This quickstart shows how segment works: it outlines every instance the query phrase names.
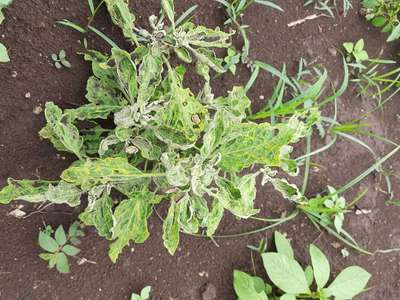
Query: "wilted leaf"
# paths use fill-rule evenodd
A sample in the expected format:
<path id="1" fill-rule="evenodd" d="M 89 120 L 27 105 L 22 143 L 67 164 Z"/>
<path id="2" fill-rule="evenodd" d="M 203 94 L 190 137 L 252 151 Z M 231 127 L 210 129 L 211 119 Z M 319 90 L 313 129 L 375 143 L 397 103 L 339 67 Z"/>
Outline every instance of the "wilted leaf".
<path id="1" fill-rule="evenodd" d="M 180 227 L 179 224 L 180 206 L 174 201 L 172 201 L 168 211 L 168 214 L 164 221 L 163 226 L 163 237 L 164 245 L 167 249 L 170 254 L 173 256 L 179 244 L 179 231 Z"/>

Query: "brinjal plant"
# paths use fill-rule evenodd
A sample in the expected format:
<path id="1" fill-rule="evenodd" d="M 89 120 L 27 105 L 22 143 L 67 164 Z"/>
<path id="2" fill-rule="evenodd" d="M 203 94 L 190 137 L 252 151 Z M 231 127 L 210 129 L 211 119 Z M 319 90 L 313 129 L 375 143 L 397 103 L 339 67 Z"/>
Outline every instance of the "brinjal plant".
<path id="1" fill-rule="evenodd" d="M 82 197 L 88 199 L 79 219 L 86 225 L 95 227 L 99 235 L 111 241 L 109 256 L 114 263 L 129 242 L 144 243 L 149 236 L 148 221 L 155 206 L 164 201 L 169 207 L 163 222 L 163 238 L 165 246 L 172 255 L 178 247 L 181 232 L 193 234 L 201 232 L 210 237 L 214 236 L 225 210 L 242 219 L 248 219 L 260 211 L 253 206 L 256 195 L 256 178 L 266 172 L 272 181 L 277 175 L 273 170 L 279 170 L 290 175 L 298 175 L 299 164 L 290 157 L 294 145 L 310 133 L 311 129 L 320 119 L 318 107 L 312 104 L 299 112 L 271 123 L 265 121 L 256 123 L 247 119 L 250 103 L 243 87 L 235 86 L 226 96 L 214 97 L 210 83 L 211 73 L 225 73 L 224 61 L 215 54 L 214 48 L 230 48 L 230 33 L 197 25 L 185 19 L 175 19 L 174 1 L 162 0 L 161 16 L 149 16 L 150 30 L 137 27 L 134 14 L 125 0 L 104 0 L 114 24 L 121 28 L 123 34 L 134 50 L 124 50 L 115 45 L 108 54 L 92 50 L 86 52 L 84 58 L 91 63 L 93 72 L 87 83 L 87 104 L 73 109 L 62 109 L 52 102 L 47 103 L 45 109 L 46 126 L 40 131 L 40 136 L 50 141 L 58 151 L 71 153 L 77 160 L 61 173 L 59 181 L 8 179 L 8 185 L 0 191 L 0 203 L 7 204 L 14 200 L 67 204 L 72 207 L 83 205 Z M 204 79 L 204 88 L 197 94 L 184 86 L 185 65 L 172 66 L 170 62 L 174 54 L 181 62 L 195 65 L 197 73 Z M 100 120 L 111 120 L 114 125 L 105 127 Z M 254 170 L 253 165 L 263 166 L 261 171 Z"/>
<path id="2" fill-rule="evenodd" d="M 382 32 L 388 33 L 390 34 L 387 40 L 389 42 L 393 41 L 400 38 L 400 2 L 397 0 L 362 0 L 363 12 L 369 22 L 376 27 L 381 28 Z"/>
<path id="3" fill-rule="evenodd" d="M 311 259 L 311 264 L 303 268 L 295 258 L 294 252 L 288 239 L 279 232 L 275 232 L 275 240 L 276 252 L 263 252 L 261 255 L 265 269 L 271 284 L 267 283 L 261 278 L 257 276 L 253 276 L 239 270 L 235 270 L 233 276 L 234 288 L 239 300 L 249 299 L 266 300 L 279 300 L 314 299 L 324 300 L 333 299 L 351 299 L 364 291 L 371 276 L 367 271 L 360 267 L 356 266 L 351 266 L 346 268 L 338 274 L 334 280 L 330 282 L 331 270 L 329 261 L 325 255 L 319 248 L 312 244 L 308 247 Z"/>

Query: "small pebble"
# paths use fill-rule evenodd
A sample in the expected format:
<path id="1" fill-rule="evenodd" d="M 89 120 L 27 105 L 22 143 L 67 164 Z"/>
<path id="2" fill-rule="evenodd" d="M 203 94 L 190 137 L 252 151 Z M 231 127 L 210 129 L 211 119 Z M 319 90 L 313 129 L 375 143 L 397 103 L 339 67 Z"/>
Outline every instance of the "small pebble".
<path id="1" fill-rule="evenodd" d="M 18 74 L 16 71 L 12 71 L 11 77 L 12 76 L 14 78 L 15 78 L 19 75 Z"/>
<path id="2" fill-rule="evenodd" d="M 211 283 L 206 284 L 206 285 L 202 294 L 202 300 L 213 300 L 217 298 L 217 290 L 215 286 Z"/>
<path id="3" fill-rule="evenodd" d="M 39 105 L 40 106 L 36 106 L 33 110 L 33 113 L 37 115 L 39 115 L 43 110 L 43 108 Z"/>
<path id="4" fill-rule="evenodd" d="M 26 99 L 31 98 L 31 94 L 32 93 L 28 92 L 25 94 L 25 98 L 28 98 Z"/>

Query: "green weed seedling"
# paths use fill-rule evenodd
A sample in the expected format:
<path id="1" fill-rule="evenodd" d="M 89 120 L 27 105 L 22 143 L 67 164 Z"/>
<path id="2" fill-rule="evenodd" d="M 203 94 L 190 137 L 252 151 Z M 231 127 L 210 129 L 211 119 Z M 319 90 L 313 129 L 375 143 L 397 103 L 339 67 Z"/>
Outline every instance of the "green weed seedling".
<path id="1" fill-rule="evenodd" d="M 311 259 L 311 264 L 303 268 L 296 259 L 290 243 L 281 233 L 275 231 L 275 240 L 276 252 L 267 252 L 261 254 L 265 270 L 272 284 L 265 283 L 263 279 L 259 277 L 250 275 L 239 270 L 235 270 L 233 276 L 234 288 L 239 300 L 248 300 L 252 299 L 263 300 L 281 300 L 314 299 L 324 300 L 335 299 L 351 299 L 364 291 L 371 276 L 367 271 L 357 266 L 352 266 L 345 269 L 332 281 L 329 283 L 331 275 L 330 264 L 327 258 L 319 248 L 312 244 L 308 247 Z"/>
<path id="2" fill-rule="evenodd" d="M 69 273 L 69 269 L 68 256 L 73 257 L 77 255 L 81 251 L 76 246 L 80 244 L 80 237 L 84 236 L 83 231 L 79 229 L 79 223 L 75 222 L 70 227 L 67 234 L 61 224 L 54 233 L 54 231 L 51 226 L 47 226 L 44 230 L 39 232 L 39 236 L 38 240 L 41 248 L 46 251 L 46 252 L 39 255 L 43 260 L 48 261 L 50 269 L 56 267 L 57 271 L 61 273 Z"/>
<path id="3" fill-rule="evenodd" d="M 10 60 L 6 46 L 0 42 L 0 63 L 2 63 L 9 62 Z M 9 6 L 12 2 L 14 0 L 0 0 L 0 25 L 1 25 L 5 18 L 2 10 Z"/>
<path id="4" fill-rule="evenodd" d="M 133 293 L 131 297 L 131 300 L 146 300 L 150 299 L 151 286 L 146 286 L 141 290 L 140 295 L 138 294 Z"/>
<path id="5" fill-rule="evenodd" d="M 351 42 L 347 42 L 343 44 L 344 49 L 345 48 L 347 55 L 346 59 L 348 63 L 349 63 L 355 60 L 356 63 L 360 64 L 369 59 L 369 56 L 366 50 L 364 49 L 365 45 L 364 39 L 361 39 L 355 43 Z"/>
<path id="6" fill-rule="evenodd" d="M 397 0 L 363 0 L 362 2 L 365 15 L 367 20 L 371 22 L 375 27 L 381 28 L 382 32 L 388 33 L 390 34 L 387 40 L 389 42 L 393 41 L 400 38 L 400 2 Z"/>
<path id="7" fill-rule="evenodd" d="M 59 54 L 52 53 L 51 57 L 54 63 L 54 65 L 57 69 L 61 69 L 63 67 L 70 68 L 72 67 L 70 62 L 67 59 L 65 50 L 61 50 L 60 49 Z"/>
<path id="8" fill-rule="evenodd" d="M 225 25 L 232 25 L 240 34 L 242 38 L 244 43 L 241 54 L 241 58 L 243 63 L 249 63 L 250 41 L 248 37 L 248 33 L 249 25 L 242 25 L 240 21 L 241 17 L 250 6 L 254 4 L 258 4 L 266 6 L 274 9 L 283 12 L 283 9 L 278 5 L 272 1 L 262 0 L 214 0 L 216 1 L 224 6 L 228 18 L 225 22 Z"/>
<path id="9" fill-rule="evenodd" d="M 305 0 L 305 2 L 304 6 L 308 6 L 313 5 L 316 10 L 323 11 L 327 13 L 333 18 L 335 18 L 334 8 L 335 9 L 337 9 L 338 1 L 339 0 Z M 352 7 L 352 0 L 343 0 L 342 3 L 344 17 L 345 15 L 346 17 Z"/>
<path id="10" fill-rule="evenodd" d="M 372 98 L 377 100 L 378 106 L 381 109 L 385 103 L 391 99 L 399 92 L 400 84 L 400 68 L 397 67 L 387 70 L 387 66 L 396 64 L 396 61 L 377 58 L 370 58 L 367 52 L 364 48 L 365 44 L 363 39 L 360 39 L 357 43 L 350 42 L 344 43 L 343 46 L 347 54 L 346 59 L 350 68 L 352 68 L 354 77 L 351 81 L 357 84 L 359 88 L 359 94 Z M 384 100 L 384 95 L 393 89 L 397 90 Z M 385 71 L 381 71 L 381 69 L 386 69 Z"/>

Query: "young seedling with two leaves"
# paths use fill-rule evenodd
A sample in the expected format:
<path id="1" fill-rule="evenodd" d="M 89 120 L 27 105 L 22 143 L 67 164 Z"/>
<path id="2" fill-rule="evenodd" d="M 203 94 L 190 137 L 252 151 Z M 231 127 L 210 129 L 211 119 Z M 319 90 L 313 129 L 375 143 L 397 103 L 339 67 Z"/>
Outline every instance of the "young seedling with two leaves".
<path id="1" fill-rule="evenodd" d="M 364 291 L 371 276 L 368 272 L 357 266 L 352 266 L 345 269 L 328 285 L 331 276 L 330 264 L 327 258 L 321 250 L 314 245 L 310 244 L 309 251 L 312 263 L 304 269 L 297 261 L 290 243 L 281 233 L 275 231 L 275 240 L 276 252 L 269 252 L 261 253 L 262 258 L 266 272 L 272 285 L 265 283 L 263 279 L 238 270 L 234 270 L 234 288 L 239 300 L 285 300 L 308 299 L 317 299 L 321 300 L 338 299 L 348 300 L 358 295 Z"/>
<path id="2" fill-rule="evenodd" d="M 363 7 L 363 11 L 366 15 L 366 19 L 372 23 L 375 27 L 381 28 L 382 32 L 391 33 L 386 41 L 391 42 L 400 38 L 400 2 L 397 0 L 362 0 Z"/>
<path id="3" fill-rule="evenodd" d="M 146 300 L 150 299 L 151 286 L 146 286 L 141 290 L 140 294 L 135 294 L 134 292 L 131 296 L 131 300 Z"/>
<path id="4" fill-rule="evenodd" d="M 6 46 L 0 42 L 0 63 L 2 63 L 9 62 L 10 60 Z M 0 25 L 1 25 L 5 18 L 2 10 L 6 8 L 11 4 L 13 0 L 0 0 Z"/>
<path id="5" fill-rule="evenodd" d="M 262 0 L 214 0 L 216 1 L 224 6 L 227 14 L 228 18 L 225 22 L 225 25 L 229 25 L 234 26 L 235 30 L 239 32 L 243 40 L 243 47 L 240 55 L 243 63 L 249 63 L 250 45 L 250 41 L 248 35 L 249 25 L 242 25 L 239 19 L 241 18 L 244 13 L 250 6 L 254 4 L 258 4 L 266 6 L 283 12 L 283 9 L 272 1 Z M 236 53 L 227 56 L 236 56 Z"/>
<path id="6" fill-rule="evenodd" d="M 65 50 L 60 50 L 58 54 L 53 53 L 51 56 L 52 59 L 56 68 L 59 69 L 60 69 L 63 67 L 70 68 L 72 67 L 71 63 L 67 60 Z"/>
<path id="7" fill-rule="evenodd" d="M 76 246 L 80 244 L 79 238 L 84 236 L 83 231 L 79 229 L 79 222 L 74 222 L 70 227 L 67 234 L 64 230 L 63 226 L 61 225 L 56 229 L 55 233 L 51 226 L 47 226 L 44 230 L 39 232 L 39 236 L 38 240 L 41 248 L 46 251 L 46 252 L 39 255 L 43 260 L 48 261 L 50 270 L 56 266 L 57 271 L 61 273 L 69 273 L 70 268 L 68 261 L 68 256 L 74 257 L 81 251 Z"/>
<path id="8" fill-rule="evenodd" d="M 256 179 L 262 173 L 251 168 L 255 164 L 294 175 L 298 174 L 298 165 L 290 156 L 294 144 L 309 134 L 312 126 L 319 120 L 320 114 L 315 106 L 273 124 L 266 122 L 252 122 L 246 119 L 250 104 L 243 87 L 234 87 L 226 96 L 214 97 L 210 84 L 211 72 L 224 73 L 223 60 L 215 55 L 214 48 L 229 48 L 230 33 L 195 25 L 187 20 L 175 19 L 174 2 L 163 0 L 161 17 L 149 17 L 151 31 L 136 28 L 135 17 L 124 0 L 106 0 L 105 3 L 114 23 L 121 28 L 125 37 L 136 48 L 128 52 L 115 45 L 109 55 L 89 50 L 84 58 L 91 63 L 94 75 L 87 82 L 87 104 L 77 108 L 63 110 L 51 102 L 46 104 L 45 115 L 48 124 L 41 130 L 40 135 L 52 142 L 57 150 L 74 154 L 78 160 L 62 172 L 60 181 L 9 180 L 9 185 L 0 191 L 0 203 L 6 204 L 16 199 L 37 202 L 63 203 L 75 207 L 80 205 L 82 195 L 87 195 L 88 204 L 80 218 L 85 225 L 95 227 L 100 236 L 112 241 L 109 252 L 112 261 L 116 262 L 119 255 L 131 242 L 144 243 L 149 237 L 148 221 L 156 205 L 164 200 L 169 207 L 163 222 L 163 238 L 165 246 L 172 255 L 178 247 L 181 232 L 192 234 L 200 232 L 209 237 L 214 235 L 226 209 L 240 219 L 248 219 L 260 211 L 253 206 L 256 196 Z M 197 72 L 204 78 L 204 88 L 196 95 L 183 85 L 185 66 L 171 66 L 170 57 L 175 54 L 185 63 L 195 63 Z M 114 126 L 104 129 L 98 119 L 114 120 Z M 81 129 L 81 121 L 91 125 Z"/>

